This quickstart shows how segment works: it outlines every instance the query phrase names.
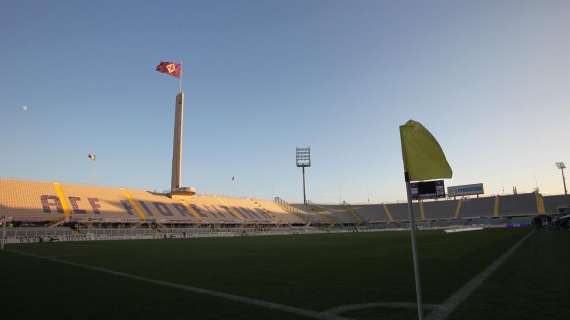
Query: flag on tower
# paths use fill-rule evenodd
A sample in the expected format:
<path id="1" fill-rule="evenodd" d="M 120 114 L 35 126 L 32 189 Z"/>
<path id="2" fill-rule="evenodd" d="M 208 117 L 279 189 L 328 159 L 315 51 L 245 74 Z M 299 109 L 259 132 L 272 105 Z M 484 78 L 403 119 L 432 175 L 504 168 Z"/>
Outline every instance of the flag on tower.
<path id="1" fill-rule="evenodd" d="M 180 79 L 181 73 L 181 64 L 170 62 L 161 61 L 158 65 L 157 64 L 156 71 L 163 73 L 165 73 L 176 78 Z"/>

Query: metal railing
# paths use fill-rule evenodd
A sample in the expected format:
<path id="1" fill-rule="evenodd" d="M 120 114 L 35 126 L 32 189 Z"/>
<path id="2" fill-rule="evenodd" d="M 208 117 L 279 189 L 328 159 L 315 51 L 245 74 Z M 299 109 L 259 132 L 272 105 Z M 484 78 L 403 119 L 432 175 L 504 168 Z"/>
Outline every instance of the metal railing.
<path id="1" fill-rule="evenodd" d="M 364 223 L 365 221 L 357 212 L 348 202 L 344 201 L 343 202 L 342 204 L 346 211 L 352 215 L 357 220 L 359 225 Z"/>
<path id="2" fill-rule="evenodd" d="M 303 221 L 308 222 L 305 212 L 297 208 L 292 206 L 287 202 L 279 197 L 274 197 L 274 202 L 280 207 L 287 212 L 295 215 L 303 220 Z"/>

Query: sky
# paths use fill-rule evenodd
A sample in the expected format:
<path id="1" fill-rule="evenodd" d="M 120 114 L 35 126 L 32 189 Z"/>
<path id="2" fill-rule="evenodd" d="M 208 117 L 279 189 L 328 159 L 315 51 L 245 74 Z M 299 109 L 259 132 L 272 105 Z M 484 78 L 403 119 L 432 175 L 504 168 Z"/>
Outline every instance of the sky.
<path id="1" fill-rule="evenodd" d="M 445 185 L 483 183 L 487 194 L 531 191 L 538 186 L 543 194 L 563 193 L 561 174 L 553 162 L 564 161 L 570 166 L 570 1 L 425 1 L 241 0 L 193 1 L 52 1 L 4 0 L 0 2 L 0 133 L 0 177 L 159 190 L 169 190 L 175 96 L 178 90 L 178 81 L 153 69 L 162 60 L 183 62 L 185 101 L 183 184 L 194 186 L 199 193 L 270 198 L 277 196 L 291 202 L 302 201 L 301 169 L 295 167 L 295 147 L 311 146 L 313 166 L 307 169 L 307 196 L 311 201 L 325 203 L 393 202 L 406 198 L 398 128 L 410 118 L 422 122 L 439 141 L 455 174 Z M 95 163 L 86 157 L 95 152 Z"/>

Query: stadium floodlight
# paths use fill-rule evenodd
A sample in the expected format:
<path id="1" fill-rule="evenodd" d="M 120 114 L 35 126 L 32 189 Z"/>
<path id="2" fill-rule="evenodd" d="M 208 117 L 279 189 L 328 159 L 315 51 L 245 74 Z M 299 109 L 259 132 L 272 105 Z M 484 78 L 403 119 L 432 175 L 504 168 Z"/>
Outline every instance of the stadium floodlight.
<path id="1" fill-rule="evenodd" d="M 297 147 L 296 150 L 296 166 L 299 167 L 310 167 L 311 165 L 311 161 L 310 157 L 311 157 L 310 151 L 310 147 L 302 148 Z"/>
<path id="2" fill-rule="evenodd" d="M 303 202 L 306 206 L 307 203 L 306 194 L 306 192 L 305 168 L 311 166 L 311 156 L 310 147 L 306 147 L 302 148 L 298 147 L 296 149 L 296 166 L 302 168 L 303 184 Z"/>
<path id="3" fill-rule="evenodd" d="M 564 170 L 566 167 L 564 162 L 556 162 L 555 164 L 557 168 L 561 170 L 563 183 L 564 188 L 564 192 L 566 196 L 568 195 L 567 190 L 565 179 Z"/>

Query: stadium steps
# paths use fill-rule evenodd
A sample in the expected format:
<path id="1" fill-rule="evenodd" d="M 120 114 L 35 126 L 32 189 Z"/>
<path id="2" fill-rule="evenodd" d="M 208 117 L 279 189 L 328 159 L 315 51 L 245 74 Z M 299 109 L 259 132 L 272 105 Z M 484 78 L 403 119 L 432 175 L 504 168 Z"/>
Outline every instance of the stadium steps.
<path id="1" fill-rule="evenodd" d="M 463 203 L 463 199 L 461 198 L 460 198 L 457 203 L 457 205 L 454 214 L 453 218 L 455 219 L 459 219 L 461 214 L 461 208 Z"/>
<path id="2" fill-rule="evenodd" d="M 129 225 L 128 228 L 132 229 L 134 228 L 138 228 L 142 226 L 144 224 L 148 222 L 144 221 L 140 221 L 142 222 L 134 223 Z"/>
<path id="3" fill-rule="evenodd" d="M 420 221 L 425 221 L 426 219 L 425 214 L 425 210 L 423 204 L 423 200 L 419 200 L 418 203 L 420 214 Z"/>
<path id="4" fill-rule="evenodd" d="M 47 228 L 49 229 L 58 227 L 59 226 L 65 223 L 66 221 L 66 220 L 64 217 L 63 219 L 56 221 L 51 224 L 49 224 Z"/>
<path id="5" fill-rule="evenodd" d="M 390 222 L 393 222 L 394 220 L 390 210 L 389 209 L 386 203 L 383 203 L 382 205 L 384 209 L 385 213 L 388 218 Z"/>
<path id="6" fill-rule="evenodd" d="M 272 217 L 272 221 L 280 221 L 280 219 L 273 214 L 263 206 L 263 205 L 253 198 L 248 198 L 248 200 L 252 202 L 258 209 L 263 211 L 265 213 L 271 217 Z"/>
<path id="7" fill-rule="evenodd" d="M 303 221 L 307 223 L 307 226 L 311 224 L 311 221 L 308 220 L 305 213 L 301 210 L 292 206 L 287 202 L 279 197 L 274 197 L 274 202 L 280 207 L 287 212 L 296 216 L 303 220 Z"/>
<path id="8" fill-rule="evenodd" d="M 327 209 L 320 206 L 310 201 L 306 201 L 311 210 L 320 216 L 321 220 L 332 226 L 336 224 L 338 224 L 342 225 L 342 224 L 338 222 L 335 218 L 331 216 L 330 212 Z"/>
<path id="9" fill-rule="evenodd" d="M 494 203 L 493 217 L 498 217 L 500 213 L 500 197 L 498 194 L 495 198 Z"/>
<path id="10" fill-rule="evenodd" d="M 243 222 L 247 222 L 247 221 L 243 214 L 227 203 L 223 198 L 216 196 L 214 196 L 216 199 L 217 200 L 225 206 L 230 213 L 236 217 L 237 217 Z"/>
<path id="11" fill-rule="evenodd" d="M 187 199 L 181 199 L 181 201 L 188 209 L 191 215 L 198 220 L 199 220 L 200 223 L 204 223 L 204 219 L 191 207 L 191 202 Z"/>
<path id="12" fill-rule="evenodd" d="M 344 200 L 343 205 L 347 212 L 355 218 L 357 222 L 357 225 L 361 225 L 365 223 L 364 219 L 361 217 L 360 216 L 356 211 L 348 202 L 345 201 Z"/>
<path id="13" fill-rule="evenodd" d="M 537 212 L 542 215 L 546 214 L 545 213 L 545 207 L 543 195 L 538 192 L 538 188 L 537 191 L 535 193 L 537 209 Z"/>

